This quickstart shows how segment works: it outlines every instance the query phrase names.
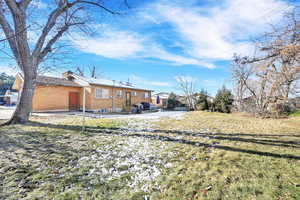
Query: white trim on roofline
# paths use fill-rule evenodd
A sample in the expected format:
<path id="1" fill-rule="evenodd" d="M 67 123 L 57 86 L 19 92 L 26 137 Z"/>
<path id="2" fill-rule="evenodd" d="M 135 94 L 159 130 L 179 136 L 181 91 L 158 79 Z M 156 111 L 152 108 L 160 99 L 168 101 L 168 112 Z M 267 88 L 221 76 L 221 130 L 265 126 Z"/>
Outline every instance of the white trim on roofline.
<path id="1" fill-rule="evenodd" d="M 138 88 L 137 88 L 133 86 L 128 86 L 120 85 L 116 80 L 116 84 L 114 86 L 113 81 L 114 80 L 107 80 L 95 79 L 95 81 L 91 81 L 91 79 L 89 78 L 84 77 L 74 74 L 70 74 L 70 76 L 74 77 L 74 81 L 79 79 L 79 81 L 75 83 L 77 83 L 83 86 L 89 86 L 93 85 L 106 86 L 118 88 L 132 89 L 137 90 L 152 92 L 153 90 Z M 97 81 L 101 81 L 112 82 L 112 84 L 100 83 L 98 82 L 97 84 Z M 83 85 L 84 84 L 86 85 Z"/>

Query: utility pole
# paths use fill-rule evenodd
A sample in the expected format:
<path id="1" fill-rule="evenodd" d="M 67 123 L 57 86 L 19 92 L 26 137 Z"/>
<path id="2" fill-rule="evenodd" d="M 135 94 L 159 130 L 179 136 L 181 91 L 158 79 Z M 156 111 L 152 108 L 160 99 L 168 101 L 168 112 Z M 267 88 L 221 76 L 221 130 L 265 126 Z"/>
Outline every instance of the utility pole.
<path id="1" fill-rule="evenodd" d="M 113 80 L 112 94 L 112 112 L 115 112 L 115 106 L 114 103 L 115 105 L 114 98 L 114 92 L 115 84 L 115 80 Z"/>
<path id="2" fill-rule="evenodd" d="M 82 126 L 82 132 L 86 131 L 85 130 L 85 116 L 86 102 L 86 91 L 84 86 L 83 88 L 83 111 Z"/>

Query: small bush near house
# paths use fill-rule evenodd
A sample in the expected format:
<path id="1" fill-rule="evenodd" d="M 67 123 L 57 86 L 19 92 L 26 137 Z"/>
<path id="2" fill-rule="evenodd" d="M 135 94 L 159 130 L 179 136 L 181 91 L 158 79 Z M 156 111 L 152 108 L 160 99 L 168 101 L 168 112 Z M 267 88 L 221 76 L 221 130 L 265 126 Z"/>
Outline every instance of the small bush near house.
<path id="1" fill-rule="evenodd" d="M 181 106 L 182 103 L 178 100 L 178 96 L 176 94 L 172 93 L 170 93 L 170 94 L 167 101 L 167 108 L 169 109 L 173 109 L 178 106 Z"/>
<path id="2" fill-rule="evenodd" d="M 198 95 L 197 101 L 196 104 L 198 110 L 209 110 L 209 106 L 208 99 L 207 100 L 208 96 L 207 91 L 203 90 L 201 90 L 201 91 Z"/>
<path id="3" fill-rule="evenodd" d="M 290 113 L 289 116 L 294 117 L 300 117 L 300 109 L 299 109 L 297 110 L 296 110 Z"/>
<path id="4" fill-rule="evenodd" d="M 276 115 L 274 116 L 274 112 L 272 117 L 276 117 L 276 116 L 278 117 L 282 116 L 286 116 L 290 113 L 294 111 L 293 106 L 292 108 L 291 104 L 287 103 L 280 103 L 282 104 L 277 104 L 275 108 L 276 110 Z"/>
<path id="5" fill-rule="evenodd" d="M 215 98 L 214 105 L 214 110 L 219 112 L 226 113 L 230 113 L 233 102 L 232 94 L 230 90 L 226 89 L 225 85 L 224 87 L 223 85 L 222 89 L 218 90 L 218 91 Z"/>
<path id="6" fill-rule="evenodd" d="M 296 108 L 293 102 L 287 101 L 289 102 L 283 102 L 275 104 L 273 104 L 269 105 L 268 109 L 269 110 L 262 115 L 260 116 L 263 116 L 265 118 L 280 118 L 289 116 L 290 114 L 295 112 L 296 110 Z"/>

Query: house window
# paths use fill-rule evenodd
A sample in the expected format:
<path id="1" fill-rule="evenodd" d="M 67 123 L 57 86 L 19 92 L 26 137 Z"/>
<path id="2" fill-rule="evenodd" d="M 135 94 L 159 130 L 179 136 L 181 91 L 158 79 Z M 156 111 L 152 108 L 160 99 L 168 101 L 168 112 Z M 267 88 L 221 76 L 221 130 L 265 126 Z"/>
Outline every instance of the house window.
<path id="1" fill-rule="evenodd" d="M 133 91 L 131 92 L 131 96 L 137 96 L 137 92 Z"/>
<path id="2" fill-rule="evenodd" d="M 142 98 L 149 98 L 149 93 L 147 92 L 143 92 L 142 94 Z"/>
<path id="3" fill-rule="evenodd" d="M 108 89 L 98 88 L 96 88 L 95 91 L 95 98 L 109 98 L 109 93 Z"/>
<path id="4" fill-rule="evenodd" d="M 123 94 L 122 90 L 117 90 L 116 93 L 117 98 L 118 97 L 122 97 L 123 95 Z"/>

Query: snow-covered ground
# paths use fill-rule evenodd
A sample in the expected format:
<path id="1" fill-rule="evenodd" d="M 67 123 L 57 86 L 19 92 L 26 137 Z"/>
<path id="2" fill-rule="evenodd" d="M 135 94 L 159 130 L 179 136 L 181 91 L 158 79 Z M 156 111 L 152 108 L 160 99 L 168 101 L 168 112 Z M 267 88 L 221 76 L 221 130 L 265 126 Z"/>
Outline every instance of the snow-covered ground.
<path id="1" fill-rule="evenodd" d="M 139 130 L 142 135 L 146 134 L 145 129 L 150 133 L 154 122 L 164 118 L 182 118 L 186 112 L 174 111 L 168 112 L 160 112 L 137 114 L 124 115 L 108 114 L 101 116 L 101 118 L 116 118 L 126 123 L 118 130 L 116 135 L 112 134 L 95 133 L 95 137 L 101 137 L 91 149 L 87 154 L 81 154 L 75 165 L 69 164 L 73 168 L 70 174 L 77 170 L 88 169 L 85 175 L 92 185 L 105 183 L 108 184 L 116 180 L 123 187 L 127 187 L 131 190 L 137 192 L 141 191 L 148 193 L 154 188 L 160 191 L 160 186 L 157 180 L 165 168 L 171 168 L 172 164 L 169 162 L 175 153 L 167 151 L 168 146 L 165 142 L 157 140 L 150 140 L 144 137 L 138 136 Z M 68 118 L 75 115 L 80 116 L 79 112 L 67 112 L 63 113 L 36 113 L 33 115 L 53 118 L 60 116 Z M 0 118 L 8 119 L 14 110 L 14 107 L 0 107 Z M 99 115 L 94 114 L 90 114 L 92 118 L 99 118 Z M 104 139 L 110 142 L 99 145 Z M 149 195 L 145 195 L 143 199 L 149 199 Z M 65 177 L 70 172 L 66 172 Z"/>
<path id="2" fill-rule="evenodd" d="M 162 112 L 156 112 L 137 114 L 103 114 L 103 115 L 96 113 L 92 113 L 86 112 L 85 115 L 86 117 L 95 118 L 107 118 L 126 119 L 157 119 L 165 117 L 173 117 L 178 118 L 176 117 L 181 117 L 187 112 L 183 111 L 164 111 Z M 46 113 L 33 113 L 33 116 L 49 117 L 57 115 L 62 116 L 82 116 L 82 112 L 50 112 Z"/>
<path id="3" fill-rule="evenodd" d="M 0 106 L 0 120 L 10 119 L 10 118 L 12 115 L 15 109 L 15 106 Z"/>
<path id="4" fill-rule="evenodd" d="M 93 177 L 92 180 L 100 182 L 108 182 L 115 179 L 122 179 L 122 177 L 131 177 L 126 180 L 127 186 L 135 190 L 139 189 L 145 192 L 149 192 L 150 187 L 155 187 L 159 190 L 159 186 L 156 182 L 156 178 L 162 173 L 162 167 L 171 165 L 168 161 L 171 156 L 172 152 L 168 155 L 162 155 L 161 152 L 165 150 L 166 146 L 162 141 L 159 145 L 157 142 L 150 141 L 144 138 L 132 137 L 118 140 L 113 144 L 104 145 L 95 149 L 95 152 L 91 155 L 80 158 L 78 163 L 77 168 L 89 168 L 89 176 Z"/>
<path id="5" fill-rule="evenodd" d="M 117 116 L 117 118 L 122 118 L 122 121 L 126 121 L 124 127 L 121 127 L 121 138 L 117 138 L 113 144 L 102 145 L 102 146 L 96 148 L 93 154 L 80 158 L 77 167 L 80 168 L 90 168 L 89 176 L 92 176 L 94 181 L 102 182 L 106 182 L 117 179 L 122 179 L 123 177 L 130 176 L 130 177 L 127 181 L 127 186 L 134 190 L 141 190 L 144 192 L 150 192 L 150 188 L 155 188 L 160 191 L 160 187 L 157 181 L 157 177 L 161 175 L 163 169 L 173 167 L 169 162 L 175 153 L 166 151 L 168 147 L 164 141 L 155 141 L 142 137 L 135 136 L 141 129 L 141 133 L 145 134 L 145 130 L 151 131 L 154 122 L 164 117 L 180 118 L 184 116 L 184 112 L 159 112 L 155 113 L 149 113 L 146 114 L 124 116 L 124 115 Z M 149 199 L 146 195 L 144 199 Z M 109 116 L 111 118 L 116 116 Z"/>
<path id="6" fill-rule="evenodd" d="M 120 115 L 103 115 L 103 118 L 121 118 L 138 119 L 158 119 L 164 117 L 175 117 L 175 118 L 183 116 L 186 112 L 182 111 L 165 111 L 163 112 L 144 113 L 140 114 Z"/>

